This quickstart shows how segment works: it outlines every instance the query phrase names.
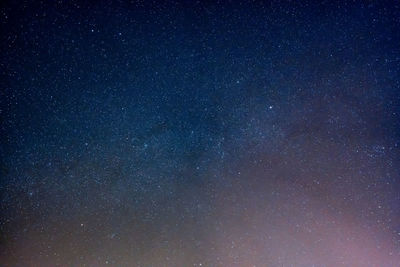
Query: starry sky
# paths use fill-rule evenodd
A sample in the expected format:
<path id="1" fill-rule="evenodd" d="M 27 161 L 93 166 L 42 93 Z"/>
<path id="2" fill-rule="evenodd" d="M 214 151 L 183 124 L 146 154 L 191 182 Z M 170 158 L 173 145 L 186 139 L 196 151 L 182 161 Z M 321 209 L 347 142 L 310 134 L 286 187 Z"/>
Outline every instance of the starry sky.
<path id="1" fill-rule="evenodd" d="M 62 1 L 7 1 L 0 5 L 0 135 L 0 266 L 24 267 L 29 266 L 217 266 L 226 267 L 245 266 L 398 266 L 400 256 L 400 1 Z"/>

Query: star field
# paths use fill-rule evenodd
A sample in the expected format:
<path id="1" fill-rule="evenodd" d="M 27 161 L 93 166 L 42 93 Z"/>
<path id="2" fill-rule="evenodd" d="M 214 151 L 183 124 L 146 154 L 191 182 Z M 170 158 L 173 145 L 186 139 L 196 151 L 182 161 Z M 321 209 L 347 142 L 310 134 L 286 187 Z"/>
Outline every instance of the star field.
<path id="1" fill-rule="evenodd" d="M 400 259 L 400 36 L 400 5 L 397 1 L 98 1 L 6 1 L 0 5 L 1 44 L 0 135 L 0 266 L 393 266 L 398 266 Z"/>

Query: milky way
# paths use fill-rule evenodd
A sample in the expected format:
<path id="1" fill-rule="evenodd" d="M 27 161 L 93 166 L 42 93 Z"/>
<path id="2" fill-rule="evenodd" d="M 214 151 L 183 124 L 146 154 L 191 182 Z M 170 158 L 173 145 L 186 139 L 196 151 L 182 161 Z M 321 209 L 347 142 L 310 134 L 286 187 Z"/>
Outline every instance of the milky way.
<path id="1" fill-rule="evenodd" d="M 1 5 L 0 174 L 0 266 L 378 266 L 399 266 L 400 254 L 400 5 L 398 1 L 247 1 L 198 2 L 104 1 L 90 4 L 85 1 L 6 1 Z"/>

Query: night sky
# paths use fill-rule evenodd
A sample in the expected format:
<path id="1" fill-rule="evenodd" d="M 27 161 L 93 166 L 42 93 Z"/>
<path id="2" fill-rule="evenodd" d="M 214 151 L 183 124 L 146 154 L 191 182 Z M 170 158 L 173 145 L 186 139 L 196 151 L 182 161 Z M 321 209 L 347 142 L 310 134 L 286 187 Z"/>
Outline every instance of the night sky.
<path id="1" fill-rule="evenodd" d="M 198 266 L 244 267 L 261 266 L 400 266 L 400 1 L 158 1 L 7 1 L 0 3 L 0 266 L 20 267 L 33 266 L 168 266 L 175 267 Z"/>

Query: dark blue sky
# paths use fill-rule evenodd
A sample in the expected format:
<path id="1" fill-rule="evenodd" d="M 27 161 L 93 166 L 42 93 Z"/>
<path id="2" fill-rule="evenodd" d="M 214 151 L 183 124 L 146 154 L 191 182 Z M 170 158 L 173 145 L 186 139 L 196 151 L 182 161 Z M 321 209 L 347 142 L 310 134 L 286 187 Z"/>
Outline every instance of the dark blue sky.
<path id="1" fill-rule="evenodd" d="M 95 4 L 84 1 L 5 1 L 0 8 L 1 23 L 0 156 L 0 229 L 1 233 L 0 266 L 372 266 L 395 266 L 400 260 L 400 78 L 400 4 L 396 1 L 220 1 L 181 1 L 99 1 Z"/>

